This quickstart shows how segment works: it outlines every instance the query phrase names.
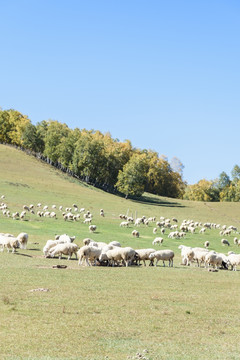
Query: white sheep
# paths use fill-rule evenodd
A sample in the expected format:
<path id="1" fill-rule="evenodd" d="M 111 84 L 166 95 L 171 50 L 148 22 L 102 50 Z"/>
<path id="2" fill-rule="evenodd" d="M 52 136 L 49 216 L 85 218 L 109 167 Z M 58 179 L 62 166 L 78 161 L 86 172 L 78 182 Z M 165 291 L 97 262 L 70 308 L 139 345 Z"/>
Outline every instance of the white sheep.
<path id="1" fill-rule="evenodd" d="M 128 221 L 124 221 L 120 223 L 120 227 L 129 227 L 129 222 Z"/>
<path id="2" fill-rule="evenodd" d="M 206 248 L 208 248 L 210 244 L 209 241 L 205 241 L 204 246 Z"/>
<path id="3" fill-rule="evenodd" d="M 133 229 L 132 234 L 133 236 L 137 238 L 139 238 L 140 235 L 139 232 L 140 231 L 134 230 Z"/>
<path id="4" fill-rule="evenodd" d="M 171 266 L 172 268 L 173 264 L 174 252 L 172 250 L 168 250 L 169 249 L 165 250 L 159 250 L 154 252 L 149 255 L 149 259 L 152 261 L 154 261 L 154 259 L 156 259 L 156 263 L 155 266 L 157 266 L 159 260 L 161 260 L 163 261 L 163 265 L 165 268 L 165 261 L 169 261 L 169 267 Z"/>
<path id="5" fill-rule="evenodd" d="M 20 248 L 22 249 L 26 249 L 27 247 L 28 238 L 28 234 L 26 233 L 22 233 L 24 232 L 20 233 L 17 237 L 18 242 L 19 241 Z"/>
<path id="6" fill-rule="evenodd" d="M 240 264 L 240 254 L 230 254 L 228 257 L 228 263 L 231 267 L 232 270 L 235 271 L 237 270 L 237 266 L 239 266 Z"/>
<path id="7" fill-rule="evenodd" d="M 62 255 L 68 255 L 68 260 L 70 260 L 72 255 L 75 254 L 77 259 L 77 251 L 79 250 L 79 246 L 77 244 L 71 243 L 62 243 L 58 244 L 49 250 L 49 253 L 51 257 L 53 257 L 57 255 L 59 255 L 59 259 L 61 259 Z"/>
<path id="8" fill-rule="evenodd" d="M 96 231 L 97 227 L 96 225 L 90 225 L 89 227 L 89 231 L 93 233 L 94 232 Z"/>
<path id="9" fill-rule="evenodd" d="M 163 238 L 159 237 L 158 237 L 154 239 L 152 243 L 154 245 L 159 244 L 157 245 L 162 245 L 162 244 L 164 240 Z"/>
<path id="10" fill-rule="evenodd" d="M 17 238 L 13 237 L 6 236 L 4 235 L 0 235 L 0 246 L 2 246 L 2 252 L 6 246 L 8 253 L 12 248 L 12 253 L 14 253 L 19 246 L 19 242 Z"/>
<path id="11" fill-rule="evenodd" d="M 49 254 L 50 249 L 54 247 L 58 244 L 60 243 L 56 240 L 47 240 L 47 241 L 44 247 L 43 248 L 43 253 L 46 258 L 47 256 L 48 258 Z"/>
<path id="12" fill-rule="evenodd" d="M 155 252 L 155 249 L 154 249 L 148 248 L 150 249 L 137 249 L 135 250 L 137 254 L 137 262 L 140 266 L 140 261 L 142 260 L 144 264 L 145 267 L 146 265 L 145 261 L 148 260 L 150 260 L 150 265 L 152 265 L 152 261 L 149 259 L 149 255 L 154 252 Z"/>
<path id="13" fill-rule="evenodd" d="M 119 247 L 112 250 L 107 251 L 105 255 L 104 253 L 104 259 L 105 259 L 105 256 L 113 267 L 116 263 L 117 265 L 119 261 L 122 261 L 125 265 L 127 267 L 129 266 L 136 256 L 136 251 L 130 247 L 120 248 Z M 100 259 L 100 262 L 103 257 L 100 256 L 99 261 Z"/>
<path id="14" fill-rule="evenodd" d="M 153 229 L 153 234 L 156 234 L 158 229 L 156 227 L 154 228 Z"/>
<path id="15" fill-rule="evenodd" d="M 84 258 L 88 266 L 90 266 L 89 260 L 94 261 L 94 265 L 96 265 L 96 260 L 99 259 L 100 256 L 102 252 L 102 249 L 95 246 L 91 246 L 91 243 L 90 245 L 86 245 L 82 247 L 78 250 L 77 254 L 79 261 L 78 260 L 78 265 L 81 265 Z"/>
<path id="16" fill-rule="evenodd" d="M 121 247 L 121 244 L 120 243 L 116 241 L 113 241 L 108 244 L 109 245 L 113 245 L 114 246 Z"/>
<path id="17" fill-rule="evenodd" d="M 223 261 L 222 257 L 217 254 L 218 253 L 212 252 L 210 252 L 205 255 L 205 267 L 207 264 L 208 268 L 211 264 L 213 267 L 213 268 L 217 268 L 217 269 L 221 266 Z"/>

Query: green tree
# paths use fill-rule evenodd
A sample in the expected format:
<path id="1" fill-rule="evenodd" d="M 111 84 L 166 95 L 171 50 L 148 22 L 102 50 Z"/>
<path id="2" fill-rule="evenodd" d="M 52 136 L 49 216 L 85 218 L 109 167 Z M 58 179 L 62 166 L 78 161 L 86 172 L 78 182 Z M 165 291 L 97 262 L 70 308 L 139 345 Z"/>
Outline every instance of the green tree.
<path id="1" fill-rule="evenodd" d="M 44 142 L 40 134 L 37 129 L 33 124 L 29 123 L 25 128 L 22 135 L 22 143 L 25 148 L 30 149 L 36 152 L 42 152 L 44 149 Z"/>
<path id="2" fill-rule="evenodd" d="M 235 165 L 231 172 L 232 179 L 235 183 L 236 182 L 240 180 L 240 167 L 237 165 Z"/>
<path id="3" fill-rule="evenodd" d="M 117 189 L 128 197 L 129 195 L 138 197 L 142 195 L 145 189 L 147 178 L 147 168 L 148 170 L 147 158 L 145 154 L 134 154 L 126 164 L 124 165 L 123 170 L 120 170 L 118 176 L 118 180 L 116 184 Z"/>

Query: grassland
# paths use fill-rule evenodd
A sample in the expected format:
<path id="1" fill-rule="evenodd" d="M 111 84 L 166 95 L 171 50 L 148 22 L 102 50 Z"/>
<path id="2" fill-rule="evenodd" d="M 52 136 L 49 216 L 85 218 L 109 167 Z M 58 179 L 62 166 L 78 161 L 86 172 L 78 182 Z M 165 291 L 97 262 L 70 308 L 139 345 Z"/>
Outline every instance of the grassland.
<path id="1" fill-rule="evenodd" d="M 76 243 L 81 245 L 82 240 L 90 235 L 87 226 L 80 222 L 65 222 L 57 211 L 58 219 L 41 219 L 29 214 L 26 221 L 15 221 L 0 214 L 0 231 L 16 234 L 23 231 L 29 234 L 28 250 L 19 250 L 16 254 L 0 253 L 0 359 L 29 359 L 45 360 L 52 359 L 120 360 L 135 357 L 136 353 L 147 349 L 146 358 L 154 360 L 159 359 L 239 359 L 240 355 L 239 332 L 240 324 L 239 312 L 240 308 L 240 272 L 222 271 L 211 273 L 202 268 L 181 266 L 178 245 L 182 243 L 200 247 L 206 239 L 210 241 L 210 248 L 219 251 L 227 250 L 220 245 L 220 237 L 217 230 L 207 231 L 206 235 L 190 234 L 183 240 L 170 240 L 165 236 L 162 248 L 172 248 L 176 254 L 173 268 L 131 267 L 127 268 L 87 267 L 78 267 L 76 260 L 45 259 L 42 255 L 42 247 L 48 239 L 54 238 L 55 234 L 67 233 L 76 236 Z M 97 232 L 90 237 L 97 241 L 120 241 L 123 246 L 128 245 L 137 248 L 152 247 L 151 243 L 154 238 L 152 231 L 154 224 L 147 228 L 141 226 L 139 239 L 132 238 L 130 229 L 120 228 L 118 214 L 125 213 L 135 216 L 177 217 L 180 223 L 184 218 L 203 222 L 207 221 L 240 227 L 240 203 L 210 203 L 194 202 L 171 199 L 145 194 L 140 201 L 127 200 L 101 191 L 79 182 L 69 177 L 25 154 L 12 148 L 0 145 L 0 195 L 4 194 L 10 211 L 20 211 L 24 204 L 62 205 L 66 207 L 75 203 L 94 214 L 94 223 L 98 228 Z M 54 264 L 67 264 L 67 269 L 52 269 Z M 99 216 L 99 208 L 105 209 L 105 219 Z M 229 240 L 231 244 L 230 249 L 237 251 L 230 236 Z M 50 289 L 46 292 L 30 290 L 39 288 Z"/>

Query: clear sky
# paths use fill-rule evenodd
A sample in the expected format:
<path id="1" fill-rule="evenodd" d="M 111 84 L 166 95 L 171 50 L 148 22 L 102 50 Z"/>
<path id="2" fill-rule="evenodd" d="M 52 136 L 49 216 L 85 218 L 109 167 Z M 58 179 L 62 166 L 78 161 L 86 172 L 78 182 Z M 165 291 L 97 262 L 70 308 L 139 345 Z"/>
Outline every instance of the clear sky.
<path id="1" fill-rule="evenodd" d="M 185 167 L 183 172 L 184 178 L 190 185 L 203 178 L 215 180 L 223 170 L 229 174 L 235 164 L 240 165 L 239 149 L 240 119 L 240 2 L 236 0 L 162 0 L 65 0 L 0 0 L 1 19 L 0 24 L 0 106 L 4 109 L 13 108 L 29 116 L 33 124 L 43 120 L 51 119 L 66 123 L 71 129 L 76 127 L 110 132 L 113 138 L 121 140 L 129 139 L 134 147 L 154 150 L 168 158 L 169 162 L 175 156 L 181 160 Z"/>

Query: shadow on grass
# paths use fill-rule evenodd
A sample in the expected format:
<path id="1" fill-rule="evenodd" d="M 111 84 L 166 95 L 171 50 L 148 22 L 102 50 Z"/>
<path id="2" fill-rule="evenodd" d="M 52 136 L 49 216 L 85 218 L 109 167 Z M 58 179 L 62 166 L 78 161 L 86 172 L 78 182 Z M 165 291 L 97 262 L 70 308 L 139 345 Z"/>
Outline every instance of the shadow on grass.
<path id="1" fill-rule="evenodd" d="M 131 198 L 132 201 L 143 204 L 147 204 L 157 206 L 175 207 L 184 208 L 185 206 L 175 201 L 168 201 L 156 198 L 151 197 L 146 195 L 142 195 L 141 197 L 137 198 Z"/>
<path id="2" fill-rule="evenodd" d="M 15 255 L 18 255 L 32 258 L 33 256 L 21 253 L 15 253 Z"/>

